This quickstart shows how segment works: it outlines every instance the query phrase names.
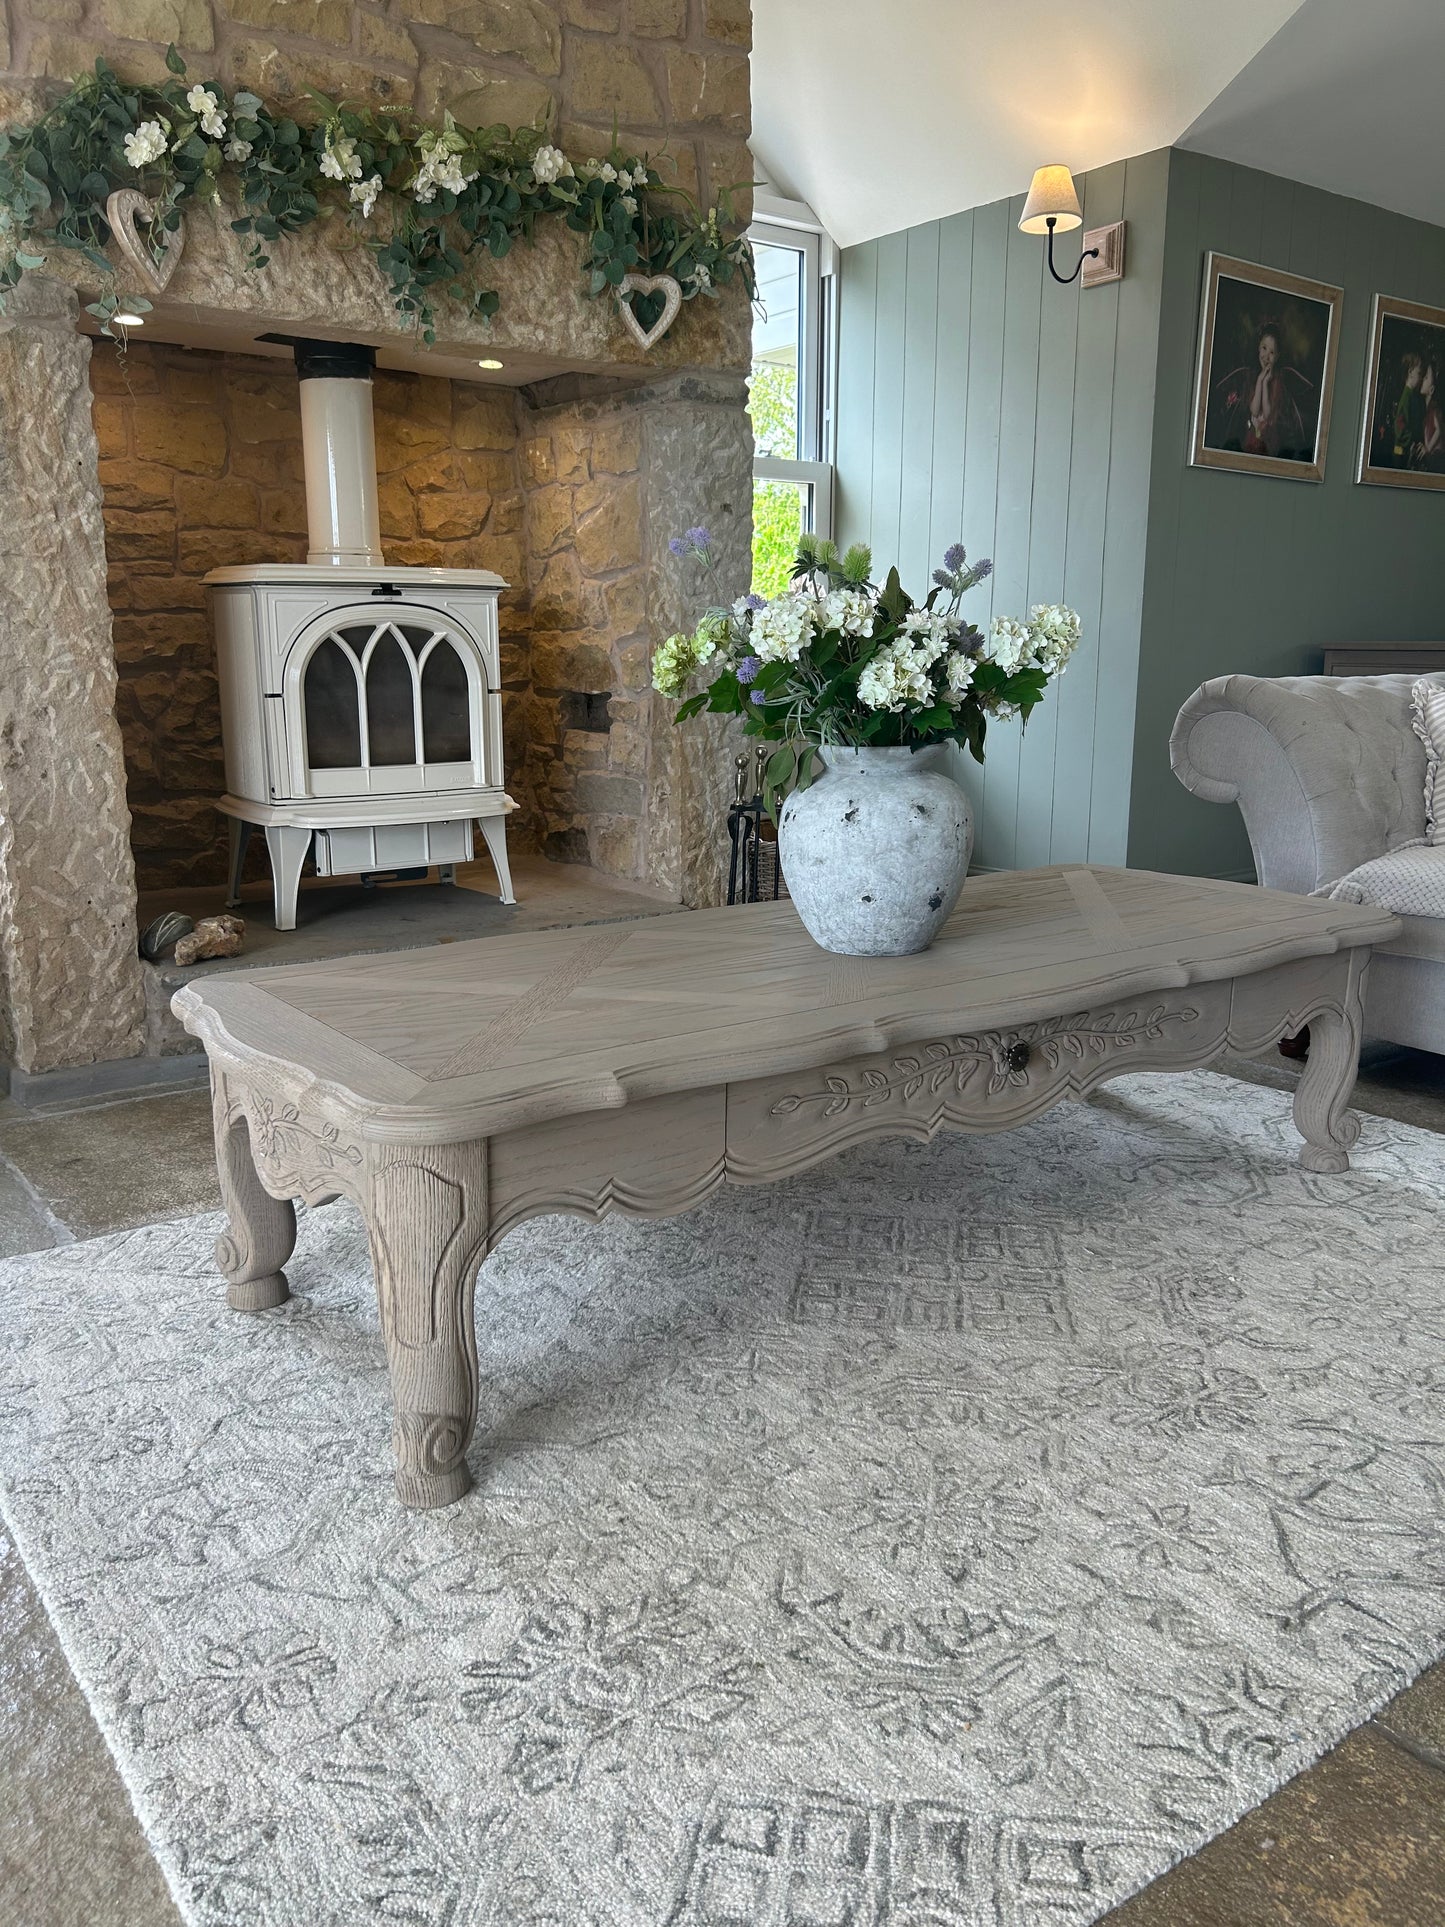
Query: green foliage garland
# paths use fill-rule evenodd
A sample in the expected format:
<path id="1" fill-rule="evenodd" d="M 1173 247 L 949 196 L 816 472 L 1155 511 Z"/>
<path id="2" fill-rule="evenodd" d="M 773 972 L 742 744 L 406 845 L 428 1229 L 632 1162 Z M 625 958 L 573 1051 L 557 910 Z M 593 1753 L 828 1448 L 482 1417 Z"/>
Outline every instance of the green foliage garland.
<path id="1" fill-rule="evenodd" d="M 154 219 L 137 233 L 157 259 L 194 198 L 220 205 L 228 183 L 241 211 L 230 225 L 249 239 L 251 266 L 265 266 L 269 247 L 322 218 L 345 218 L 371 246 L 398 311 L 434 341 L 434 302 L 445 295 L 484 320 L 496 312 L 500 297 L 478 279 L 477 256 L 504 257 L 517 239 L 531 239 L 538 216 L 559 217 L 585 240 L 583 271 L 592 297 L 617 288 L 628 273 L 673 275 L 687 298 L 711 294 L 737 276 L 755 292 L 750 249 L 734 218 L 728 191 L 706 212 L 680 188 L 666 185 L 651 160 L 614 150 L 607 161 L 571 161 L 536 128 L 466 128 L 447 114 L 440 128 L 423 123 L 407 110 L 372 111 L 311 94 L 319 117 L 309 126 L 271 109 L 252 92 L 226 93 L 217 81 L 192 83 L 174 46 L 166 53 L 170 80 L 160 86 L 122 82 L 102 59 L 34 124 L 0 132 L 0 299 L 55 246 L 76 250 L 106 277 L 108 290 L 90 309 L 108 334 L 120 299 L 104 249 L 110 238 L 105 201 L 117 187 L 136 187 L 154 203 Z M 634 295 L 639 321 L 650 326 L 658 309 Z"/>

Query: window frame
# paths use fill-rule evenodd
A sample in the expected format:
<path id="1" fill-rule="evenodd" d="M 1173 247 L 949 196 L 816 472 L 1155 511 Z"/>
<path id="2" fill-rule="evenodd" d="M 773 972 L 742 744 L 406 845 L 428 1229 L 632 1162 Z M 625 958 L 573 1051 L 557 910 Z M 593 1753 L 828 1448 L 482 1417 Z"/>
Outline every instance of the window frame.
<path id="1" fill-rule="evenodd" d="M 806 490 L 807 526 L 823 537 L 831 536 L 833 519 L 834 465 L 832 400 L 836 341 L 836 250 L 810 207 L 760 192 L 748 232 L 750 242 L 794 250 L 802 256 L 800 287 L 798 450 L 797 457 L 754 456 L 753 479 L 791 482 Z"/>

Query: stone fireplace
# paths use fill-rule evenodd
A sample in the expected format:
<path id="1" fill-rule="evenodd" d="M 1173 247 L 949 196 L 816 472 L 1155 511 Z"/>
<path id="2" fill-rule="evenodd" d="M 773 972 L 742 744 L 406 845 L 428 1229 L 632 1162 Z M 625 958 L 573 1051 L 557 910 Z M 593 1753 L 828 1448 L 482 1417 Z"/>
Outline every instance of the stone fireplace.
<path id="1" fill-rule="evenodd" d="M 264 335 L 310 336 L 374 347 L 381 542 L 390 564 L 493 572 L 507 583 L 499 608 L 501 704 L 513 843 L 704 902 L 718 898 L 729 757 L 707 727 L 677 733 L 648 684 L 651 643 L 696 615 L 698 585 L 666 547 L 679 527 L 707 521 L 739 589 L 748 572 L 751 441 L 744 409 L 751 318 L 741 289 L 691 304 L 649 355 L 637 350 L 610 304 L 582 295 L 574 235 L 551 232 L 492 266 L 502 308 L 489 326 L 442 306 L 431 350 L 397 321 L 367 254 L 311 228 L 253 273 L 224 212 L 188 212 L 185 256 L 124 360 L 76 327 L 84 280 L 30 276 L 0 323 L 0 610 L 0 1051 L 28 1081 L 67 1067 L 129 1059 L 145 1052 L 135 889 L 219 882 L 227 869 L 219 683 L 201 581 L 215 567 L 302 563 L 307 549 L 300 417 L 290 351 Z M 361 88 L 480 119 L 516 118 L 523 99 L 550 102 L 554 129 L 574 150 L 605 152 L 616 107 L 624 143 L 674 154 L 685 185 L 747 179 L 746 7 L 731 0 L 579 0 L 457 6 L 418 0 L 314 10 L 314 41 L 289 34 L 262 50 L 231 17 L 244 9 L 190 0 L 163 10 L 194 71 L 214 71 L 234 86 Z M 100 0 L 67 30 L 11 4 L 9 68 L 19 76 L 72 75 L 102 51 L 120 71 L 154 71 L 163 48 L 118 39 Z M 27 111 L 44 81 L 0 84 L 5 115 Z M 150 12 L 137 0 L 122 30 L 136 33 Z"/>

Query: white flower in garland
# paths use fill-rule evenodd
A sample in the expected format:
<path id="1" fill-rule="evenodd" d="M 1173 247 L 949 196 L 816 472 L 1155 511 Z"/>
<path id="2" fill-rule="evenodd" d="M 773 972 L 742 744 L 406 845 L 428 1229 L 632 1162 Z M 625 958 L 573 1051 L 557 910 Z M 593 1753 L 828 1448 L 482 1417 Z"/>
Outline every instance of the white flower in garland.
<path id="1" fill-rule="evenodd" d="M 796 662 L 811 639 L 814 613 L 811 598 L 801 595 L 787 594 L 773 600 L 755 614 L 751 635 L 752 647 L 763 662 L 786 660 Z"/>
<path id="2" fill-rule="evenodd" d="M 540 185 L 551 185 L 560 180 L 574 177 L 574 169 L 567 157 L 558 147 L 551 145 L 540 146 L 533 158 L 532 169 L 535 178 Z"/>
<path id="3" fill-rule="evenodd" d="M 203 131 L 213 138 L 219 139 L 224 135 L 226 126 L 225 115 L 221 112 L 219 98 L 212 90 L 198 84 L 191 87 L 186 96 L 187 105 L 197 117 Z"/>
<path id="4" fill-rule="evenodd" d="M 133 168 L 141 169 L 165 156 L 168 145 L 168 129 L 158 120 L 149 120 L 139 124 L 135 130 L 124 138 L 123 144 L 126 160 Z"/>
<path id="5" fill-rule="evenodd" d="M 693 267 L 691 278 L 697 291 L 702 292 L 708 291 L 712 285 L 712 274 L 705 264 L 699 263 Z"/>
<path id="6" fill-rule="evenodd" d="M 227 144 L 224 150 L 226 160 L 237 165 L 242 165 L 250 158 L 253 151 L 253 143 L 237 138 L 232 138 Z"/>
<path id="7" fill-rule="evenodd" d="M 319 170 L 326 177 L 336 181 L 360 181 L 363 172 L 362 163 L 357 153 L 355 139 L 344 135 L 336 136 L 329 133 L 319 163 Z"/>
<path id="8" fill-rule="evenodd" d="M 379 173 L 375 173 L 365 180 L 353 182 L 349 190 L 349 199 L 363 219 L 369 218 L 374 208 L 383 186 L 382 178 Z"/>
<path id="9" fill-rule="evenodd" d="M 860 590 L 852 588 L 839 588 L 831 591 L 823 601 L 821 612 L 821 626 L 825 629 L 836 630 L 846 636 L 862 637 L 871 634 L 875 610 L 870 598 Z"/>

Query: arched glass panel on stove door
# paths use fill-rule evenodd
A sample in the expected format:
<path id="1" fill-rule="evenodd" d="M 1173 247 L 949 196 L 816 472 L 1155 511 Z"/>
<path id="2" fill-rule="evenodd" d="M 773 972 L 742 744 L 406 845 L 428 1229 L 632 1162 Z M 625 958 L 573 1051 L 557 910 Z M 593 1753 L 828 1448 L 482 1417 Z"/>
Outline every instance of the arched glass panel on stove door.
<path id="1" fill-rule="evenodd" d="M 447 635 L 441 635 L 426 654 L 421 671 L 423 759 L 426 763 L 469 762 L 472 756 L 471 701 L 467 671 L 458 649 Z"/>
<path id="2" fill-rule="evenodd" d="M 328 637 L 313 651 L 306 665 L 303 688 L 307 762 L 314 769 L 356 768 L 362 762 L 358 681 L 354 656 L 333 637 Z"/>
<path id="3" fill-rule="evenodd" d="M 366 670 L 366 693 L 369 724 L 369 762 L 373 768 L 417 763 L 414 664 L 409 649 L 389 626 L 372 649 Z"/>

